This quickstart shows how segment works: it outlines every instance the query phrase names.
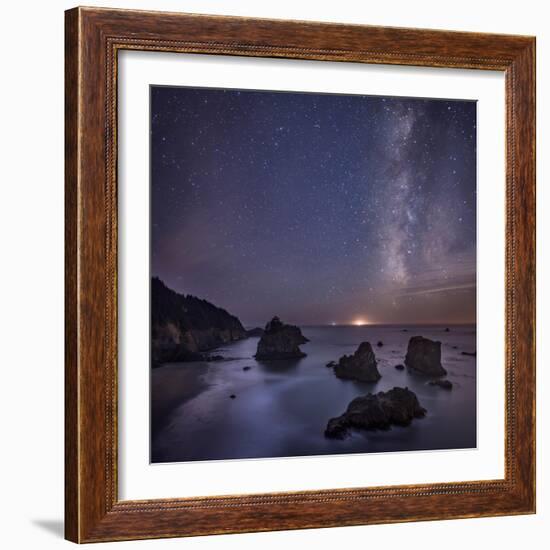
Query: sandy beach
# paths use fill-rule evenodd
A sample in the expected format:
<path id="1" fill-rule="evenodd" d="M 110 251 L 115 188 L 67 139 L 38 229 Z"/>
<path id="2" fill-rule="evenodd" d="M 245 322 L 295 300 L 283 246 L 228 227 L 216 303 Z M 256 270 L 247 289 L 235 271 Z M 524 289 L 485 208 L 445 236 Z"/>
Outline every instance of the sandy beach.
<path id="1" fill-rule="evenodd" d="M 151 370 L 151 430 L 153 434 L 164 424 L 172 411 L 206 390 L 209 386 L 205 379 L 209 367 L 207 363 L 191 363 L 187 364 L 177 363 L 170 363 Z"/>

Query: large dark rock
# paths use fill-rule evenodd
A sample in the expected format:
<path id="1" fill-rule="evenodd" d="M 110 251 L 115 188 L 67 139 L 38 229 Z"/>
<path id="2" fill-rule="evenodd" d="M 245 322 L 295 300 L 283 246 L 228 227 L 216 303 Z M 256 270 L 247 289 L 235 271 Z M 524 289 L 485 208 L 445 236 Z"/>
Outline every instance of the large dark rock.
<path id="1" fill-rule="evenodd" d="M 409 369 L 428 376 L 443 376 L 448 374 L 441 364 L 441 342 L 428 339 L 421 336 L 414 336 L 409 341 L 407 352 L 405 360 L 405 364 Z"/>
<path id="2" fill-rule="evenodd" d="M 381 378 L 381 376 L 378 370 L 375 355 L 369 342 L 362 342 L 353 355 L 345 355 L 340 358 L 337 364 L 334 368 L 334 372 L 337 377 L 345 379 L 351 379 L 366 382 L 375 382 Z"/>
<path id="3" fill-rule="evenodd" d="M 225 310 L 214 305 L 209 302 L 190 295 L 182 295 L 169 288 L 158 278 L 154 277 L 151 283 L 151 353 L 152 365 L 156 366 L 165 362 L 193 361 L 209 359 L 202 352 L 210 350 L 230 342 L 246 338 L 246 332 L 238 318 L 230 314 Z"/>
<path id="4" fill-rule="evenodd" d="M 407 388 L 396 387 L 386 392 L 372 393 L 356 398 L 349 404 L 345 413 L 338 417 L 330 419 L 325 430 L 325 436 L 332 438 L 342 438 L 348 435 L 350 429 L 362 429 L 367 430 L 388 429 L 393 425 L 406 426 L 410 424 L 413 419 L 425 416 L 426 411 L 420 404 L 415 394 Z"/>
<path id="5" fill-rule="evenodd" d="M 263 334 L 258 343 L 257 350 L 255 358 L 260 360 L 293 359 L 305 357 L 307 355 L 300 350 L 299 346 L 309 341 L 303 336 L 299 327 L 282 323 L 278 317 L 274 317 L 265 327 Z"/>

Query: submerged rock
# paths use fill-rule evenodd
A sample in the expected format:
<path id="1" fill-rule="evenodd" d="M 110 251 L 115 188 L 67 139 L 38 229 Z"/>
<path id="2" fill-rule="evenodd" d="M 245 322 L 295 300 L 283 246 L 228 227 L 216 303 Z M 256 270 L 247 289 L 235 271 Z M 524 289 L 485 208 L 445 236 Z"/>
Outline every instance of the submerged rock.
<path id="1" fill-rule="evenodd" d="M 245 366 L 241 369 L 244 371 L 247 371 L 251 369 L 251 366 Z"/>
<path id="2" fill-rule="evenodd" d="M 224 361 L 225 359 L 225 357 L 221 355 L 203 355 L 203 360 L 209 362 Z"/>
<path id="3" fill-rule="evenodd" d="M 334 361 L 329 361 L 326 365 L 327 368 L 333 368 L 338 364 Z"/>
<path id="4" fill-rule="evenodd" d="M 369 342 L 362 342 L 354 354 L 349 356 L 347 355 L 342 356 L 334 368 L 335 375 L 340 378 L 347 379 L 351 379 L 366 382 L 374 382 L 379 380 L 381 376 L 378 370 L 375 355 Z"/>
<path id="5" fill-rule="evenodd" d="M 438 386 L 446 390 L 452 390 L 453 386 L 452 382 L 446 379 L 442 380 L 440 379 L 430 380 L 429 385 L 436 386 Z"/>
<path id="6" fill-rule="evenodd" d="M 395 364 L 395 369 L 400 370 L 404 370 L 404 365 L 400 364 L 396 365 Z"/>
<path id="7" fill-rule="evenodd" d="M 377 344 L 378 347 L 382 347 L 384 345 L 382 341 L 378 341 Z"/>
<path id="8" fill-rule="evenodd" d="M 428 339 L 421 336 L 413 336 L 409 341 L 407 352 L 405 360 L 405 365 L 410 369 L 419 373 L 431 376 L 443 376 L 448 374 L 441 364 L 441 342 Z"/>
<path id="9" fill-rule="evenodd" d="M 406 426 L 410 424 L 413 419 L 425 416 L 426 411 L 420 404 L 415 394 L 407 388 L 396 387 L 386 392 L 372 393 L 356 398 L 349 404 L 345 413 L 338 417 L 330 419 L 325 430 L 325 436 L 331 438 L 343 438 L 348 434 L 350 429 L 362 429 L 367 430 L 388 429 L 393 425 Z"/>
<path id="10" fill-rule="evenodd" d="M 278 317 L 274 317 L 266 326 L 263 334 L 258 343 L 257 350 L 255 358 L 260 360 L 287 359 L 301 358 L 307 355 L 300 350 L 299 346 L 309 341 L 303 336 L 299 327 L 282 323 Z"/>
<path id="11" fill-rule="evenodd" d="M 444 329 L 444 332 L 450 332 L 450 330 L 448 327 Z"/>

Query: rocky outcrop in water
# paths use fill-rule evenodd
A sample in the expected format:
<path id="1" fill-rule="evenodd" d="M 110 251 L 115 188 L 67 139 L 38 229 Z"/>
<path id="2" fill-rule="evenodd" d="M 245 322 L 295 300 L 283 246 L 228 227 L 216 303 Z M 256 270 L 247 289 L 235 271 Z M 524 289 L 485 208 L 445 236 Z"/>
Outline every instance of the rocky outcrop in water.
<path id="1" fill-rule="evenodd" d="M 453 386 L 452 382 L 446 379 L 436 379 L 431 381 L 430 380 L 429 385 L 436 386 L 438 386 L 443 389 L 448 390 L 452 390 Z"/>
<path id="2" fill-rule="evenodd" d="M 414 336 L 409 340 L 405 363 L 408 369 L 429 376 L 443 376 L 448 374 L 441 364 L 441 342 L 428 339 L 421 336 Z"/>
<path id="3" fill-rule="evenodd" d="M 325 436 L 331 438 L 345 438 L 350 429 L 361 429 L 365 430 L 388 429 L 393 425 L 406 426 L 410 424 L 413 419 L 425 416 L 426 411 L 420 404 L 415 393 L 406 388 L 395 387 L 387 392 L 372 393 L 356 398 L 349 404 L 345 413 L 338 417 L 330 419 L 325 430 Z"/>
<path id="4" fill-rule="evenodd" d="M 334 372 L 337 377 L 344 379 L 351 379 L 366 382 L 375 382 L 381 378 L 381 376 L 378 370 L 375 355 L 369 342 L 362 342 L 353 355 L 345 355 L 341 357 L 334 368 Z"/>
<path id="5" fill-rule="evenodd" d="M 165 362 L 194 361 L 207 359 L 203 352 L 240 339 L 246 338 L 246 332 L 238 318 L 205 300 L 189 295 L 182 295 L 169 288 L 158 278 L 154 277 L 151 284 L 151 357 L 153 367 Z M 219 356 L 215 356 L 219 361 Z"/>
<path id="6" fill-rule="evenodd" d="M 309 341 L 303 336 L 299 327 L 292 325 L 288 325 L 280 321 L 279 317 L 274 317 L 266 326 L 258 344 L 255 358 L 261 360 L 295 359 L 305 357 L 306 355 L 299 346 Z"/>

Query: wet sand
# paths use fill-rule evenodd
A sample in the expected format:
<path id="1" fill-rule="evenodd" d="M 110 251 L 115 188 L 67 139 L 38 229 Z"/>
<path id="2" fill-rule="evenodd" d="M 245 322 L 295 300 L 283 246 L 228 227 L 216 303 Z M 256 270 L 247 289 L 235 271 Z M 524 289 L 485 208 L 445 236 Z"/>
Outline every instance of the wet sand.
<path id="1" fill-rule="evenodd" d="M 207 363 L 169 363 L 151 370 L 151 430 L 154 435 L 158 428 L 164 424 L 167 418 L 173 410 L 205 391 L 210 386 L 205 380 L 209 367 Z"/>

